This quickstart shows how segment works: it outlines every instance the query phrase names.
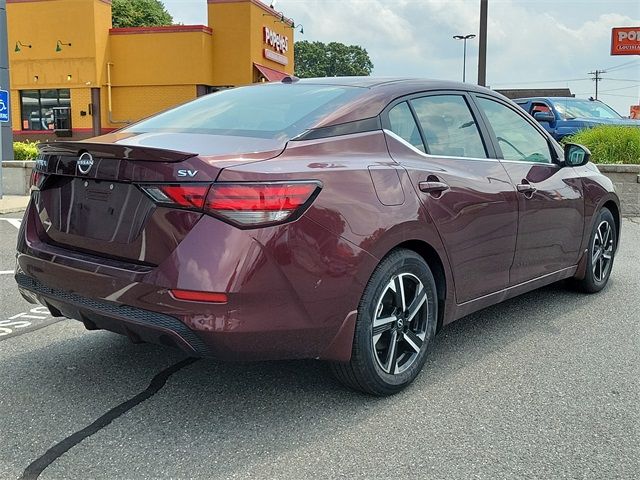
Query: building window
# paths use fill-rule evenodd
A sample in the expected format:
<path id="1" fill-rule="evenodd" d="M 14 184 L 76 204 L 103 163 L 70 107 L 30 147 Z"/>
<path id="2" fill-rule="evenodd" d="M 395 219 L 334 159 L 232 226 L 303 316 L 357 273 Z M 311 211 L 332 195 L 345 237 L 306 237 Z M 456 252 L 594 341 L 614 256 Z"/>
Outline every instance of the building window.
<path id="1" fill-rule="evenodd" d="M 71 130 L 70 109 L 71 105 L 69 89 L 53 89 L 51 90 L 26 90 L 20 91 L 21 109 L 22 130 Z"/>

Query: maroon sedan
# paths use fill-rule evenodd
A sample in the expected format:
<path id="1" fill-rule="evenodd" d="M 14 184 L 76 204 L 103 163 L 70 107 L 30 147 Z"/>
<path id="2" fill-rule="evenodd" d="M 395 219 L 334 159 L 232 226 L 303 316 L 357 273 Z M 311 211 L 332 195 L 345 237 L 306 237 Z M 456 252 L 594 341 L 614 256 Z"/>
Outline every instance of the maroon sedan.
<path id="1" fill-rule="evenodd" d="M 487 89 L 456 83 L 403 79 L 341 78 L 300 80 L 287 77 L 283 82 L 233 89 L 206 96 L 113 133 L 86 141 L 40 145 L 30 202 L 19 237 L 16 279 L 25 298 L 45 304 L 54 316 L 81 320 L 88 330 L 105 329 L 126 335 L 134 342 L 148 341 L 181 348 L 191 355 L 231 360 L 314 358 L 329 361 L 337 377 L 350 387 L 378 395 L 394 394 L 416 378 L 441 327 L 476 310 L 566 278 L 588 293 L 601 290 L 609 280 L 620 231 L 619 201 L 611 182 L 590 163 L 588 150 L 578 145 L 560 146 L 530 117 L 511 101 Z"/>

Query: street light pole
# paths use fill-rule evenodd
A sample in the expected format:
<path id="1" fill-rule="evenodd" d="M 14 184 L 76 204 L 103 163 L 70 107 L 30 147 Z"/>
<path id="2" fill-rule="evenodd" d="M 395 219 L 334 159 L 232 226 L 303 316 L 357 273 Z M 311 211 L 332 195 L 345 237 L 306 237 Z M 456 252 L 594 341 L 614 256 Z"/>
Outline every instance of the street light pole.
<path id="1" fill-rule="evenodd" d="M 457 35 L 453 36 L 454 39 L 459 40 L 463 40 L 463 84 L 466 80 L 466 60 L 467 40 L 475 38 L 477 36 L 474 34 L 469 34 L 464 36 L 462 35 Z"/>

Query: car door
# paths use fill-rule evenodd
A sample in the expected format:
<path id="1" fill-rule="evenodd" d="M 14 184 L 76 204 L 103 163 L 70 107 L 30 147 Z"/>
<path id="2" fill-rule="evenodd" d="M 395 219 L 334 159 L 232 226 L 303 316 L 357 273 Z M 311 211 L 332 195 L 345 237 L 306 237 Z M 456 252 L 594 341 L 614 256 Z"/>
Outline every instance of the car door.
<path id="1" fill-rule="evenodd" d="M 443 242 L 454 276 L 456 300 L 461 303 L 507 288 L 509 280 L 509 272 L 514 256 L 517 231 L 517 206 L 512 184 L 502 164 L 495 159 L 490 158 L 493 154 L 491 144 L 485 144 L 477 121 L 470 109 L 468 96 L 461 92 L 442 92 L 403 99 L 391 104 L 382 116 L 391 156 L 405 168 L 428 216 L 432 219 Z"/>
<path id="2" fill-rule="evenodd" d="M 529 112 L 531 116 L 535 118 L 535 114 L 538 113 L 546 114 L 549 118 L 549 121 L 543 121 L 538 118 L 536 118 L 540 126 L 552 135 L 554 134 L 556 125 L 555 114 L 550 104 L 546 102 L 538 100 L 531 102 L 530 110 Z M 553 120 L 550 118 L 553 117 Z"/>
<path id="3" fill-rule="evenodd" d="M 584 226 L 584 204 L 582 182 L 574 167 L 561 167 L 558 160 L 559 154 L 546 134 L 515 107 L 496 98 L 480 95 L 473 96 L 487 124 L 495 149 L 516 189 L 519 214 L 516 251 L 510 275 L 510 284 L 515 285 L 574 265 L 578 262 Z"/>

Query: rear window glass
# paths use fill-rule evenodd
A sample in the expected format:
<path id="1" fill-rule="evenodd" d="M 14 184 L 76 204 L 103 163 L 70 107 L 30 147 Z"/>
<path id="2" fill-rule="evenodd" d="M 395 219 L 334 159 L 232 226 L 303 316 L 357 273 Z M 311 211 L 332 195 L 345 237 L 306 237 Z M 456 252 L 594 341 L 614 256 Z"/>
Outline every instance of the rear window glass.
<path id="1" fill-rule="evenodd" d="M 388 116 L 389 116 L 390 129 L 406 141 L 423 152 L 425 152 L 425 150 L 421 135 L 412 113 L 407 103 L 404 102 L 390 109 Z"/>
<path id="2" fill-rule="evenodd" d="M 128 127 L 123 131 L 134 133 L 152 132 L 199 133 L 279 139 L 284 140 L 292 138 L 312 127 L 325 116 L 354 98 L 365 93 L 366 89 L 355 87 L 320 85 L 267 84 L 263 85 L 235 88 L 214 93 L 154 116 Z"/>

